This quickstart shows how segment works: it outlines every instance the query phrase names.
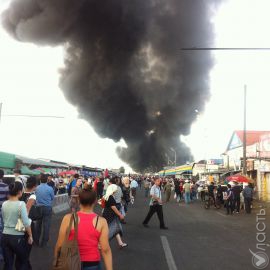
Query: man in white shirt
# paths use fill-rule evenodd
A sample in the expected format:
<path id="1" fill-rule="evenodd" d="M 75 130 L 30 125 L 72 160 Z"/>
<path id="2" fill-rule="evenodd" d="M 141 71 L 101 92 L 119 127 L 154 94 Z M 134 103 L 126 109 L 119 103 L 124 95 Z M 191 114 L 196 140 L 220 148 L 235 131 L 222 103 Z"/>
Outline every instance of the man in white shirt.
<path id="1" fill-rule="evenodd" d="M 162 204 L 161 190 L 160 187 L 161 180 L 162 179 L 159 178 L 155 179 L 155 184 L 151 187 L 150 194 L 151 198 L 150 203 L 150 208 L 148 213 L 144 221 L 143 222 L 144 227 L 150 227 L 147 225 L 154 213 L 157 213 L 159 219 L 160 225 L 160 229 L 167 229 L 169 228 L 165 226 L 164 222 Z"/>

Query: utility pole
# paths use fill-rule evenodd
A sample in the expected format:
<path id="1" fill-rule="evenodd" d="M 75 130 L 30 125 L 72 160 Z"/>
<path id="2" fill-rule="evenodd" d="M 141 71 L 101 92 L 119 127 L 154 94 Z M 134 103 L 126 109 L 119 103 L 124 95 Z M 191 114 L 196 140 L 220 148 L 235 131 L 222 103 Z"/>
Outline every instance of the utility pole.
<path id="1" fill-rule="evenodd" d="M 247 174 L 246 159 L 247 159 L 246 156 L 246 102 L 247 88 L 245 84 L 244 89 L 244 122 L 243 139 L 243 174 L 245 175 Z"/>

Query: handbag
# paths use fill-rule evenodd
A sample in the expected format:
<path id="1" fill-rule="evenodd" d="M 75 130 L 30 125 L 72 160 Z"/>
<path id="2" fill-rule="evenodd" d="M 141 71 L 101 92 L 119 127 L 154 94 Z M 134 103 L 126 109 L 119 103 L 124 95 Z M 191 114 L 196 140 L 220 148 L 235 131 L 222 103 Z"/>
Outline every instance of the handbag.
<path id="1" fill-rule="evenodd" d="M 123 215 L 125 217 L 126 214 L 124 206 L 121 204 L 120 211 L 121 215 Z"/>
<path id="2" fill-rule="evenodd" d="M 106 205 L 106 202 L 104 197 L 102 197 L 98 202 L 98 203 L 101 207 L 102 208 L 104 209 Z"/>
<path id="3" fill-rule="evenodd" d="M 77 241 L 78 231 L 78 217 L 76 213 L 75 213 L 71 215 L 71 216 L 68 228 L 66 232 L 65 238 L 61 248 L 57 255 L 54 259 L 53 267 L 52 270 L 81 270 L 81 264 L 79 250 Z M 74 224 L 74 228 L 75 232 L 74 237 L 72 240 L 68 240 L 70 233 L 72 225 L 73 222 Z"/>
<path id="4" fill-rule="evenodd" d="M 42 219 L 42 207 L 37 205 L 32 205 L 29 212 L 29 215 L 28 215 L 30 219 L 34 221 Z"/>
<path id="5" fill-rule="evenodd" d="M 15 231 L 16 230 L 20 232 L 25 232 L 25 227 L 22 220 L 21 214 L 22 202 L 20 202 L 19 207 L 19 213 L 17 223 L 15 227 Z"/>

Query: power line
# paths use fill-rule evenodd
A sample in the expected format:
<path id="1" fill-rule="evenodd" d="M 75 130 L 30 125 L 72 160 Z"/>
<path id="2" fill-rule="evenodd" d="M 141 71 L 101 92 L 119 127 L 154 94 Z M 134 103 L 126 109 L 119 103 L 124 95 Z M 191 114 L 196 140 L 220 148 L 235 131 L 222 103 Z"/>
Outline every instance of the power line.
<path id="1" fill-rule="evenodd" d="M 224 51 L 226 50 L 230 51 L 234 50 L 239 51 L 243 50 L 244 51 L 266 51 L 270 50 L 270 47 L 237 47 L 219 47 L 189 47 L 185 48 L 181 48 L 181 50 L 187 51 L 208 50 L 219 50 Z"/>

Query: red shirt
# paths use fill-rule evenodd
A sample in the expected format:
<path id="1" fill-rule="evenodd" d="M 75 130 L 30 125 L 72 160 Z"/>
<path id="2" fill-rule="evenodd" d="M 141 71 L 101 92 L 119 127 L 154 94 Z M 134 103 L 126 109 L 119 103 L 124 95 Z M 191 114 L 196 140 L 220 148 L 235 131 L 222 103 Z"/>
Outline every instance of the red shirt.
<path id="1" fill-rule="evenodd" d="M 80 255 L 81 261 L 84 262 L 96 262 L 101 260 L 99 251 L 98 246 L 100 235 L 101 234 L 98 230 L 97 231 L 93 225 L 93 220 L 97 215 L 94 213 L 88 213 L 78 212 L 79 221 L 78 228 L 78 244 Z M 70 233 L 69 240 L 73 239 L 75 232 L 73 228 Z"/>

